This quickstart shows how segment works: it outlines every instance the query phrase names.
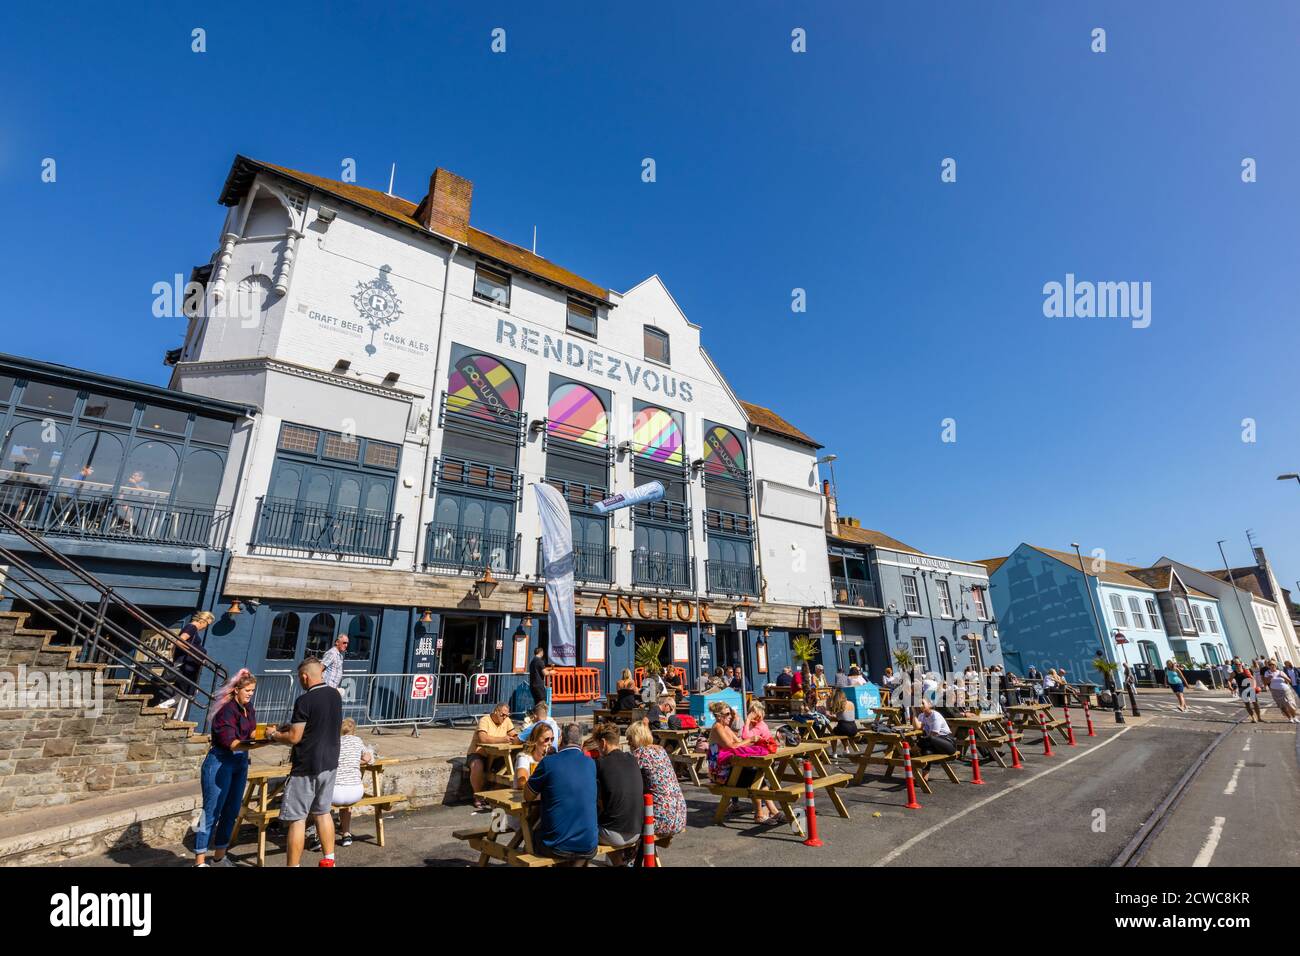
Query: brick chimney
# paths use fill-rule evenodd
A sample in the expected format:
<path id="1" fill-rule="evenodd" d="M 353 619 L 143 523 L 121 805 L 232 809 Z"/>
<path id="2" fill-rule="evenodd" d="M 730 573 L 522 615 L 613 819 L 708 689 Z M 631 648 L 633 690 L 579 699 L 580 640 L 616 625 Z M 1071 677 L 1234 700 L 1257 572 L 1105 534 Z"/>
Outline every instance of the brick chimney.
<path id="1" fill-rule="evenodd" d="M 829 481 L 823 480 L 823 494 L 826 499 L 827 504 L 826 513 L 826 529 L 828 534 L 835 535 L 838 533 L 838 520 L 837 503 L 835 497 L 832 495 Z"/>
<path id="2" fill-rule="evenodd" d="M 424 227 L 459 242 L 467 241 L 473 187 L 473 183 L 443 168 L 437 168 L 431 177 L 428 192 L 412 216 Z"/>

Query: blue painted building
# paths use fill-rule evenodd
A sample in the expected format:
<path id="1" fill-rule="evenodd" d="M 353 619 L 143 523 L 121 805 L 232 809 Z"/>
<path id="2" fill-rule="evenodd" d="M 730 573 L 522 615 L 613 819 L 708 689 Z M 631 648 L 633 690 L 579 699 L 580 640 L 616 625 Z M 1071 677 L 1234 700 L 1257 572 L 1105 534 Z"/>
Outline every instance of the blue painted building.
<path id="1" fill-rule="evenodd" d="M 983 669 L 1003 662 L 998 623 L 989 599 L 989 576 L 983 564 L 927 554 L 883 533 L 863 528 L 855 518 L 835 516 L 833 506 L 827 541 L 834 603 L 842 626 L 837 637 L 837 661 L 843 667 L 858 663 L 873 682 L 880 682 L 885 666 L 896 666 L 895 652 L 906 651 L 923 669 L 944 674 L 959 673 L 972 664 Z"/>
<path id="2" fill-rule="evenodd" d="M 1185 664 L 1220 663 L 1228 658 L 1227 639 L 1218 598 L 1185 583 L 1171 566 L 1143 567 L 1106 560 L 1100 552 L 1090 556 L 1020 544 L 1009 556 L 982 561 L 989 569 L 993 606 L 1001 624 L 1007 668 L 1021 674 L 1031 665 L 1043 670 L 1063 667 L 1075 680 L 1096 680 L 1098 676 L 1092 663 L 1099 648 L 1110 661 L 1127 662 L 1137 670 L 1139 679 L 1150 679 L 1172 658 Z"/>
<path id="3" fill-rule="evenodd" d="M 226 564 L 225 535 L 253 409 L 240 405 L 10 355 L 0 355 L 0 510 L 167 626 L 179 626 L 198 608 L 216 608 L 221 575 Z M 15 534 L 0 534 L 0 542 L 21 554 L 53 582 L 66 587 L 77 600 L 92 601 L 93 591 L 41 556 Z M 138 635 L 140 626 L 126 617 L 115 622 Z"/>

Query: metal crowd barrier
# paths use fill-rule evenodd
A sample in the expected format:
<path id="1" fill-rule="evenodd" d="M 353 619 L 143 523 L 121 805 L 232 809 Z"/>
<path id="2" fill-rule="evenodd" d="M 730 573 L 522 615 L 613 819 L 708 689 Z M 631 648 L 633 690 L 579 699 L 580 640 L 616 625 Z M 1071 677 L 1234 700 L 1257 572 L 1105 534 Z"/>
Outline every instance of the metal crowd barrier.
<path id="1" fill-rule="evenodd" d="M 442 722 L 452 726 L 470 726 L 500 703 L 509 705 L 513 715 L 532 705 L 532 696 L 527 691 L 527 673 L 483 673 L 468 675 L 456 673 L 426 673 L 418 674 L 345 674 L 339 687 L 343 700 L 343 715 L 363 727 L 408 726 L 416 728 Z M 259 722 L 280 724 L 289 722 L 294 702 L 302 692 L 295 673 L 260 674 L 253 704 Z M 421 696 L 413 696 L 419 680 Z"/>

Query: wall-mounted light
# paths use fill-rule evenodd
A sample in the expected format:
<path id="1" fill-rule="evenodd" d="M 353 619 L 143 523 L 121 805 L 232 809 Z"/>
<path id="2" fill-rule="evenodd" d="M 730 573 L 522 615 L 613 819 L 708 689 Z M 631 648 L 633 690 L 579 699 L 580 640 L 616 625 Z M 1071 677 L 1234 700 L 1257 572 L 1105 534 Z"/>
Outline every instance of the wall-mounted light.
<path id="1" fill-rule="evenodd" d="M 620 454 L 631 451 L 632 447 L 632 443 L 630 440 L 626 440 L 618 444 L 617 450 Z"/>
<path id="2" fill-rule="evenodd" d="M 427 625 L 433 622 L 431 611 L 429 609 L 425 609 L 420 619 L 420 623 Z"/>
<path id="3" fill-rule="evenodd" d="M 530 422 L 529 431 L 534 435 L 542 433 L 546 427 L 546 420 L 538 419 Z"/>
<path id="4" fill-rule="evenodd" d="M 490 567 L 485 568 L 482 576 L 475 581 L 473 590 L 477 597 L 485 600 L 491 598 L 499 583 L 492 575 Z"/>
<path id="5" fill-rule="evenodd" d="M 321 206 L 317 212 L 317 221 L 328 227 L 336 218 L 338 211 L 331 207 Z"/>
<path id="6" fill-rule="evenodd" d="M 240 615 L 243 611 L 240 599 L 233 598 L 231 604 L 226 613 L 231 616 Z"/>
<path id="7" fill-rule="evenodd" d="M 333 371 L 336 374 L 346 374 L 350 368 L 350 360 L 344 359 L 340 359 L 336 361 Z"/>
<path id="8" fill-rule="evenodd" d="M 522 626 L 527 629 L 531 630 L 533 625 L 533 621 L 531 616 L 525 616 L 522 620 Z"/>
<path id="9" fill-rule="evenodd" d="M 400 377 L 400 373 L 390 371 L 385 376 L 382 382 L 383 387 L 395 387 Z"/>

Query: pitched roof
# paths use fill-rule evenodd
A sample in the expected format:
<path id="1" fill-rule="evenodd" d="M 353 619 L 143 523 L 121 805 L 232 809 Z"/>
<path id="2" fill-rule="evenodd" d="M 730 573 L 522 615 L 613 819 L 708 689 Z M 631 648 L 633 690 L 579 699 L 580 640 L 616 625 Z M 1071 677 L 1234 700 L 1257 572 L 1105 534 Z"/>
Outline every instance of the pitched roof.
<path id="1" fill-rule="evenodd" d="M 759 429 L 773 433 L 816 449 L 825 447 L 768 408 L 743 401 L 739 402 L 751 425 Z"/>
<path id="2" fill-rule="evenodd" d="M 1084 567 L 1087 575 L 1109 583 L 1148 590 L 1158 589 L 1140 578 L 1132 576 L 1129 572 L 1141 569 L 1137 566 L 1108 560 L 1104 561 L 1104 570 L 1094 572 L 1089 561 L 1085 560 Z M 1079 569 L 1078 556 L 1074 553 L 1028 545 L 1033 549 L 1060 561 L 1073 569 Z"/>
<path id="3" fill-rule="evenodd" d="M 988 571 L 990 575 L 996 571 L 1007 559 L 1007 556 L 984 559 L 978 559 L 975 563 L 983 565 Z"/>
<path id="4" fill-rule="evenodd" d="M 1231 569 L 1231 579 L 1227 569 L 1204 572 L 1225 582 L 1234 583 L 1237 587 L 1250 593 L 1266 601 L 1272 601 L 1266 575 L 1262 569 L 1256 566 L 1250 566 Z"/>
<path id="5" fill-rule="evenodd" d="M 918 550 L 881 532 L 850 525 L 841 520 L 837 524 L 836 533 L 830 536 L 838 539 L 854 543 L 868 545 L 915 554 L 925 554 Z"/>
<path id="6" fill-rule="evenodd" d="M 237 155 L 219 198 L 222 205 L 233 205 L 241 197 L 257 171 L 264 170 L 333 196 L 427 234 L 431 233 L 413 216 L 419 204 L 382 192 Z M 472 251 L 564 288 L 604 302 L 609 300 L 608 290 L 516 245 L 469 226 L 465 245 Z"/>

